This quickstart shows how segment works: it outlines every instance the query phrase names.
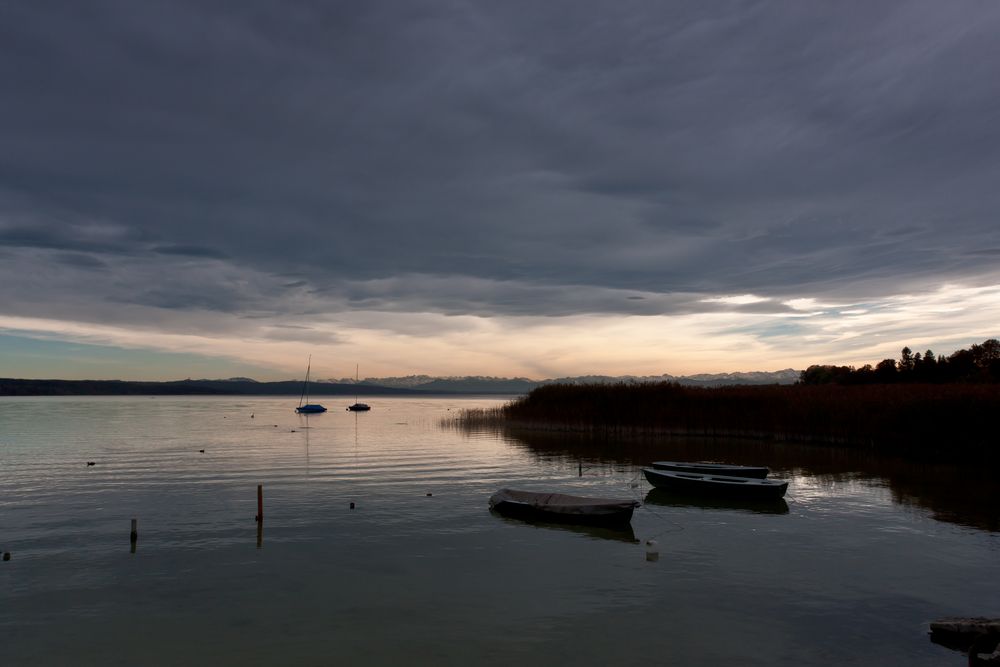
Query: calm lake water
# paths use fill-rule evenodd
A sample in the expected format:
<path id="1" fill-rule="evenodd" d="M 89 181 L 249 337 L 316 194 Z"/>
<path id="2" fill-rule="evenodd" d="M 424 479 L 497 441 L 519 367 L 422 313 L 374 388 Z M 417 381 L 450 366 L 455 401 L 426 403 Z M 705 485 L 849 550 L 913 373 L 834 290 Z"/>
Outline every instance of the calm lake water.
<path id="1" fill-rule="evenodd" d="M 207 664 L 651 665 L 962 665 L 965 657 L 928 641 L 926 622 L 947 615 L 1000 616 L 1000 501 L 996 472 L 938 468 L 833 450 L 748 443 L 703 443 L 682 439 L 604 442 L 563 436 L 468 432 L 439 425 L 461 408 L 495 406 L 494 398 L 369 398 L 374 410 L 358 415 L 343 410 L 354 399 L 322 398 L 331 412 L 306 418 L 294 414 L 295 397 L 69 397 L 0 399 L 0 550 L 13 552 L 10 562 L 0 562 L 0 632 L 3 664 L 144 665 Z M 689 502 L 651 492 L 638 467 L 654 459 L 711 459 L 771 465 L 772 476 L 790 479 L 787 503 L 757 507 Z M 629 532 L 600 532 L 524 523 L 491 515 L 486 500 L 500 486 L 643 499 Z M 256 484 L 264 484 L 265 519 L 259 547 L 256 516 Z M 660 560 L 647 563 L 641 539 L 659 542 Z M 130 552 L 130 519 L 138 518 L 138 542 Z"/>

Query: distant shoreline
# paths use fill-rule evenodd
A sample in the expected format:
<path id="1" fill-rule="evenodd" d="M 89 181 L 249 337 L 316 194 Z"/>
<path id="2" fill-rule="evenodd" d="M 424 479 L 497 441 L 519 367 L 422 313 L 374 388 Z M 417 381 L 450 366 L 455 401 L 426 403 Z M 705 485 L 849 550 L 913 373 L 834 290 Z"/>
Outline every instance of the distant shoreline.
<path id="1" fill-rule="evenodd" d="M 278 395 L 297 396 L 302 393 L 302 381 L 266 382 L 211 380 L 186 380 L 170 382 L 150 382 L 107 380 L 44 380 L 0 378 L 0 396 L 133 396 L 154 395 L 159 396 L 208 395 L 223 396 L 227 395 L 250 396 Z M 465 393 L 436 390 L 432 392 L 413 389 L 395 388 L 364 384 L 310 383 L 309 392 L 311 396 L 353 396 L 357 394 L 388 396 L 424 396 L 436 394 Z"/>

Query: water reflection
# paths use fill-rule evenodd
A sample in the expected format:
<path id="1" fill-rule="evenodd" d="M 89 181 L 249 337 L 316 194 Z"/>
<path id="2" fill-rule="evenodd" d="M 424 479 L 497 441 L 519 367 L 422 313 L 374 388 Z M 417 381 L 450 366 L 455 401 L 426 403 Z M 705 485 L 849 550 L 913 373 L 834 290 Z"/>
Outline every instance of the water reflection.
<path id="1" fill-rule="evenodd" d="M 469 436 L 437 428 L 450 408 L 488 406 L 496 399 L 414 398 L 380 399 L 381 408 L 359 416 L 337 409 L 299 422 L 286 398 L 56 398 L 0 400 L 0 518 L 4 551 L 14 552 L 13 562 L 0 564 L 0 626 L 5 664 L 117 665 L 131 652 L 162 664 L 186 664 L 194 654 L 205 664 L 324 664 L 332 654 L 349 664 L 466 664 L 709 665 L 900 664 L 935 667 L 956 658 L 923 639 L 927 619 L 948 614 L 993 614 L 1000 592 L 995 558 L 1000 534 L 957 529 L 909 506 L 933 505 L 967 520 L 976 512 L 923 487 L 938 484 L 977 503 L 979 488 L 951 490 L 964 480 L 934 469 L 816 448 L 654 439 L 639 441 Z M 638 476 L 641 464 L 674 457 L 766 463 L 794 483 L 789 513 L 777 516 L 725 510 L 643 506 L 625 531 L 513 521 L 488 514 L 487 498 L 501 486 L 543 486 L 596 497 L 644 497 L 649 488 Z M 125 553 L 125 527 L 133 516 L 143 523 L 143 552 Z M 256 485 L 269 488 L 267 536 L 253 517 Z M 657 539 L 661 559 L 653 566 L 634 538 Z"/>
<path id="2" fill-rule="evenodd" d="M 517 524 L 529 526 L 534 528 L 572 532 L 592 539 L 621 541 L 631 543 L 639 543 L 634 533 L 632 526 L 628 524 L 619 527 L 599 526 L 551 522 L 505 516 L 493 509 L 489 509 L 490 513 L 502 521 L 509 524 Z"/>
<path id="3" fill-rule="evenodd" d="M 644 500 L 645 504 L 681 508 L 697 508 L 709 510 L 729 510 L 765 514 L 786 514 L 790 511 L 787 502 L 783 499 L 744 500 L 732 498 L 717 498 L 676 494 L 663 489 L 654 488 L 647 493 Z"/>
<path id="4" fill-rule="evenodd" d="M 797 486 L 806 485 L 813 489 L 822 488 L 825 493 L 837 493 L 838 484 L 848 481 L 859 481 L 888 488 L 895 503 L 929 512 L 937 520 L 993 531 L 1000 531 L 1000 480 L 989 466 L 967 466 L 910 461 L 863 450 L 783 442 L 713 439 L 659 435 L 609 437 L 605 435 L 530 430 L 506 427 L 496 433 L 509 443 L 526 449 L 539 458 L 560 458 L 573 470 L 612 464 L 641 467 L 655 460 L 693 460 L 720 461 L 745 465 L 768 465 L 772 470 L 772 476 L 793 479 Z"/>

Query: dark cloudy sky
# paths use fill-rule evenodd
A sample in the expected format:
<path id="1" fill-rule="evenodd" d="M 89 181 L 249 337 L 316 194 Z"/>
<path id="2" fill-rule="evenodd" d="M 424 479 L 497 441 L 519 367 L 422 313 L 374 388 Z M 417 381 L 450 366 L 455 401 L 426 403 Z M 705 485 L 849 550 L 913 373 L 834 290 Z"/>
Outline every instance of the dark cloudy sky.
<path id="1" fill-rule="evenodd" d="M 299 373 L 310 352 L 321 377 L 350 376 L 357 361 L 368 375 L 421 373 L 551 376 L 597 372 L 647 374 L 802 367 L 814 362 L 863 363 L 897 355 L 902 345 L 945 352 L 1000 334 L 1000 3 L 989 1 L 838 2 L 566 1 L 225 2 L 168 0 L 0 0 L 0 376 L 167 377 L 228 373 L 280 378 Z"/>

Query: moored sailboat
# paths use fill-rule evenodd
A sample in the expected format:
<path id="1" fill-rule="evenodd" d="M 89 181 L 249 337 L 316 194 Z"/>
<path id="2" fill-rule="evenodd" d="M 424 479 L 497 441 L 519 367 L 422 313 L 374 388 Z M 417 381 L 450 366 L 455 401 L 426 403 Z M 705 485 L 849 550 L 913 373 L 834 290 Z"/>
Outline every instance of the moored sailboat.
<path id="1" fill-rule="evenodd" d="M 295 409 L 297 413 L 320 413 L 328 411 L 322 404 L 313 404 L 309 403 L 309 384 L 311 368 L 311 354 L 307 366 L 307 370 L 299 405 Z"/>
<path id="2" fill-rule="evenodd" d="M 368 411 L 372 409 L 368 404 L 359 402 L 357 394 L 356 393 L 355 399 L 355 403 L 347 407 L 347 411 Z M 357 392 L 358 378 L 358 368 L 356 365 L 356 369 L 355 388 Z"/>

